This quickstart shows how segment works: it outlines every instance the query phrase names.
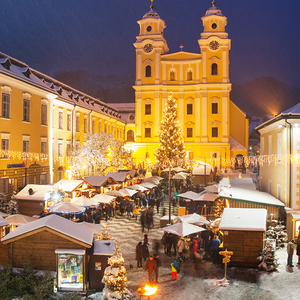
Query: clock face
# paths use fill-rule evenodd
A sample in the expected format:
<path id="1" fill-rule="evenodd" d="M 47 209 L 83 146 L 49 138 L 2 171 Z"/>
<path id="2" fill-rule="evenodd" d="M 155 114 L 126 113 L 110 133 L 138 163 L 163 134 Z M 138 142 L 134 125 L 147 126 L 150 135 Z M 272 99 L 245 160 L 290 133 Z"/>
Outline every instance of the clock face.
<path id="1" fill-rule="evenodd" d="M 146 44 L 143 49 L 144 49 L 144 52 L 149 53 L 153 50 L 153 45 L 149 44 Z"/>
<path id="2" fill-rule="evenodd" d="M 216 29 L 217 28 L 217 24 L 215 23 L 213 23 L 211 27 L 213 28 L 211 29 Z"/>
<path id="3" fill-rule="evenodd" d="M 152 28 L 153 27 L 149 26 L 146 28 L 147 32 L 151 32 Z"/>
<path id="4" fill-rule="evenodd" d="M 209 48 L 212 50 L 217 50 L 219 47 L 219 43 L 216 41 L 211 41 L 209 45 Z"/>

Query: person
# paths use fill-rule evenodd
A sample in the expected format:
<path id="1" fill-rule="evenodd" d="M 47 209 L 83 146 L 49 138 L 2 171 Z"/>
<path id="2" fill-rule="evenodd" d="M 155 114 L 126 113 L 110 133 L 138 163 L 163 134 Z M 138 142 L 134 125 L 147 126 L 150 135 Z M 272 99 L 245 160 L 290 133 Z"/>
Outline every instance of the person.
<path id="1" fill-rule="evenodd" d="M 156 199 L 155 204 L 156 204 L 157 212 L 158 214 L 159 212 L 160 204 L 160 200 L 158 199 Z"/>
<path id="2" fill-rule="evenodd" d="M 142 253 L 144 261 L 144 265 L 145 264 L 149 257 L 149 251 L 148 244 L 145 244 L 145 242 L 142 246 Z"/>
<path id="3" fill-rule="evenodd" d="M 146 225 L 146 211 L 142 211 L 140 219 L 141 224 L 142 228 L 142 231 L 143 233 Z"/>
<path id="4" fill-rule="evenodd" d="M 195 238 L 194 243 L 192 250 L 193 258 L 193 262 L 196 263 L 198 259 L 198 251 L 197 253 L 198 249 L 198 242 Z"/>
<path id="5" fill-rule="evenodd" d="M 133 216 L 135 217 L 136 221 L 139 213 L 139 207 L 140 206 L 136 205 L 133 211 Z"/>
<path id="6" fill-rule="evenodd" d="M 155 282 L 158 283 L 158 270 L 161 265 L 161 261 L 158 254 L 156 252 L 154 255 L 154 259 L 156 263 L 155 278 Z"/>
<path id="7" fill-rule="evenodd" d="M 215 235 L 212 241 L 212 245 L 213 257 L 213 263 L 216 264 L 219 262 L 219 247 L 221 244 L 221 243 L 217 236 Z"/>
<path id="8" fill-rule="evenodd" d="M 148 234 L 144 234 L 144 244 L 146 244 L 148 246 L 149 245 Z"/>
<path id="9" fill-rule="evenodd" d="M 172 281 L 175 280 L 177 280 L 177 273 L 179 269 L 178 262 L 177 264 L 176 258 L 171 265 L 172 267 Z"/>
<path id="10" fill-rule="evenodd" d="M 137 245 L 136 248 L 136 256 L 137 264 L 137 268 L 142 267 L 143 267 L 142 263 L 143 253 L 143 248 L 141 240 Z"/>
<path id="11" fill-rule="evenodd" d="M 293 256 L 295 248 L 294 244 L 294 240 L 290 240 L 288 244 L 287 245 L 287 253 L 288 255 L 287 266 L 294 267 L 293 262 Z"/>
<path id="12" fill-rule="evenodd" d="M 156 262 L 153 257 L 154 256 L 150 256 L 146 263 L 146 269 L 148 273 L 148 281 L 149 283 L 153 283 L 154 281 L 154 275 L 157 268 Z"/>
<path id="13" fill-rule="evenodd" d="M 297 265 L 300 265 L 300 241 L 298 238 L 298 245 L 297 243 L 296 253 L 298 257 L 298 261 Z"/>
<path id="14" fill-rule="evenodd" d="M 117 202 L 113 201 L 111 206 L 112 208 L 112 213 L 113 217 L 115 217 L 116 203 Z"/>
<path id="15" fill-rule="evenodd" d="M 182 257 L 182 253 L 184 249 L 185 245 L 185 241 L 183 237 L 180 237 L 180 238 L 177 244 L 178 248 L 179 257 Z"/>

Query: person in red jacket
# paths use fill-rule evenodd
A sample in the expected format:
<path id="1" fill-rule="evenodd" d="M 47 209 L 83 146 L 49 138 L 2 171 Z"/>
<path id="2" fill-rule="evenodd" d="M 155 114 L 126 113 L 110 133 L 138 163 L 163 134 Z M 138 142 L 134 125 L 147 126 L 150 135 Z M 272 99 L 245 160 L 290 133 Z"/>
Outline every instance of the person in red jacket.
<path id="1" fill-rule="evenodd" d="M 192 247 L 193 262 L 194 262 L 196 263 L 198 259 L 199 255 L 197 251 L 198 249 L 198 242 L 195 238 L 193 248 Z"/>
<path id="2" fill-rule="evenodd" d="M 148 277 L 149 283 L 153 283 L 154 282 L 154 278 L 155 272 L 157 267 L 156 262 L 153 258 L 153 256 L 150 256 L 146 263 L 146 269 L 148 273 Z"/>

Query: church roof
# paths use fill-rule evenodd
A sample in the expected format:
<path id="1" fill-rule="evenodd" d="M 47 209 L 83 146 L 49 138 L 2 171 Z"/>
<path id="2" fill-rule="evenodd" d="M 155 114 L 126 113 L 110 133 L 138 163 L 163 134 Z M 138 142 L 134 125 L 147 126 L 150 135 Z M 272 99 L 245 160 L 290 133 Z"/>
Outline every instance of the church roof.
<path id="1" fill-rule="evenodd" d="M 201 54 L 199 53 L 192 53 L 184 51 L 179 51 L 174 53 L 162 55 L 161 58 L 162 61 L 173 60 L 190 60 L 201 59 Z"/>
<path id="2" fill-rule="evenodd" d="M 212 4 L 213 6 L 209 8 L 206 12 L 205 16 L 215 15 L 222 16 L 223 16 L 221 10 L 217 7 L 215 5 L 215 1 L 213 1 Z"/>
<path id="3" fill-rule="evenodd" d="M 150 11 L 146 13 L 143 17 L 143 19 L 147 18 L 151 18 L 160 19 L 160 16 L 153 10 L 154 6 L 153 5 L 153 0 L 151 2 Z"/>

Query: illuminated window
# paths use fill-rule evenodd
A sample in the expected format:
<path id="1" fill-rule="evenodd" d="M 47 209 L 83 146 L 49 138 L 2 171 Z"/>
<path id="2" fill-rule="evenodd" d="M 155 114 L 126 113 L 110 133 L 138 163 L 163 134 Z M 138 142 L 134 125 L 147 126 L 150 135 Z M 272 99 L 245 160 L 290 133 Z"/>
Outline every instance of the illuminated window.
<path id="1" fill-rule="evenodd" d="M 214 62 L 211 66 L 211 74 L 214 75 L 218 75 L 218 65 L 215 63 Z"/>
<path id="2" fill-rule="evenodd" d="M 145 115 L 151 115 L 151 104 L 145 104 Z"/>
<path id="3" fill-rule="evenodd" d="M 145 77 L 151 77 L 151 66 L 149 65 L 147 65 L 145 69 Z"/>
<path id="4" fill-rule="evenodd" d="M 28 99 L 23 99 L 23 121 L 30 122 L 30 100 Z"/>

